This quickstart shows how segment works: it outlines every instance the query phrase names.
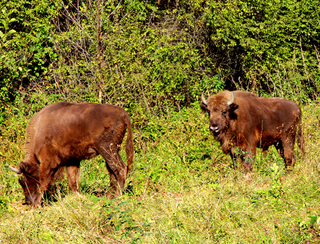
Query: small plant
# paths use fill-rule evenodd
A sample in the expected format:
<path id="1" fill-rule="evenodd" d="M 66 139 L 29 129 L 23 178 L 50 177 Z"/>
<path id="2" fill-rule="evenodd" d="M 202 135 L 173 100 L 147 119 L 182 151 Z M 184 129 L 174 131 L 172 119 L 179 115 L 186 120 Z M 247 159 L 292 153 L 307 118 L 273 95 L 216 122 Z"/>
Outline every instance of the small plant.
<path id="1" fill-rule="evenodd" d="M 271 167 L 271 187 L 270 193 L 273 197 L 278 198 L 284 193 L 283 190 L 282 184 L 280 178 L 282 172 L 280 167 L 279 167 L 277 163 L 273 163 L 273 164 Z"/>

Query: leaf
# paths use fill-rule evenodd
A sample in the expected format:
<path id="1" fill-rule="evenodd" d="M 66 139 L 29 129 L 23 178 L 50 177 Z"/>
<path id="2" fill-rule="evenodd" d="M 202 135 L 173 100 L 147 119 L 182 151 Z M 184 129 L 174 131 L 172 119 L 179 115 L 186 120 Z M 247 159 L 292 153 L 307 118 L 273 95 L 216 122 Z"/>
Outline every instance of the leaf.
<path id="1" fill-rule="evenodd" d="M 12 29 L 8 31 L 7 35 L 9 35 L 17 32 L 13 29 Z"/>
<path id="2" fill-rule="evenodd" d="M 17 19 L 15 18 L 13 18 L 9 20 L 9 24 L 10 23 L 17 21 Z"/>

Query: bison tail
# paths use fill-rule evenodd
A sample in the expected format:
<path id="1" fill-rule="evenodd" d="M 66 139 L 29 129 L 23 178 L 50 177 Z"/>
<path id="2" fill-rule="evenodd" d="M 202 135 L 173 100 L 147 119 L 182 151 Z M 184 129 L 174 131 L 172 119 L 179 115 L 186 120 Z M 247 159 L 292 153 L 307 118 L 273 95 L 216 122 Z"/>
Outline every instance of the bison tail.
<path id="1" fill-rule="evenodd" d="M 126 146 L 127 164 L 127 173 L 128 173 L 132 170 L 133 160 L 133 151 L 134 153 L 133 144 L 133 136 L 132 127 L 131 125 L 129 115 L 126 123 L 127 125 L 127 133 Z"/>
<path id="2" fill-rule="evenodd" d="M 306 155 L 305 154 L 304 143 L 303 131 L 301 118 L 300 117 L 298 132 L 297 138 L 297 142 L 301 152 L 302 156 Z"/>

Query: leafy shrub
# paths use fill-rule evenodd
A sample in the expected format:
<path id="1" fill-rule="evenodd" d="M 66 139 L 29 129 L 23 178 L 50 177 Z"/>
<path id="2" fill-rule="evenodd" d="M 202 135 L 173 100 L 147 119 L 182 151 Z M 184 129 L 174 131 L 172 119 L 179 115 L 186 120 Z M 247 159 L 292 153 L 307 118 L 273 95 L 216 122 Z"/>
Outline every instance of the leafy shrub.
<path id="1" fill-rule="evenodd" d="M 41 0 L 29 2 L 31 1 L 21 1 L 2 1 L 0 4 L 0 35 L 1 39 L 0 50 L 0 101 L 8 103 L 14 99 L 16 91 L 26 88 L 31 88 L 39 82 L 39 77 L 46 74 L 51 63 L 56 59 L 56 55 L 51 37 L 52 27 L 51 20 L 56 14 L 54 1 L 45 1 Z"/>
<path id="2" fill-rule="evenodd" d="M 311 0 L 297 1 L 238 1 L 208 1 L 204 16 L 207 26 L 210 30 L 211 44 L 214 48 L 212 49 L 220 63 L 215 62 L 223 73 L 225 78 L 238 88 L 255 89 L 259 92 L 266 92 L 272 95 L 290 97 L 305 101 L 309 98 L 314 99 L 319 92 L 319 81 L 317 77 L 319 62 L 319 42 L 320 26 L 317 20 L 320 15 L 320 9 L 315 1 Z"/>

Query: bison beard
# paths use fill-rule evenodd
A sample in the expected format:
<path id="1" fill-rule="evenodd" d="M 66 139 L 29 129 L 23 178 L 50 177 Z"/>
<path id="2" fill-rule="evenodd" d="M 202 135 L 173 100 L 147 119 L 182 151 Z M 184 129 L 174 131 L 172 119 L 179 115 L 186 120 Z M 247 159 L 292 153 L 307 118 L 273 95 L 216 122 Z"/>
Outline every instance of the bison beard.
<path id="1" fill-rule="evenodd" d="M 295 162 L 294 146 L 297 133 L 297 141 L 303 155 L 304 153 L 304 141 L 302 133 L 301 114 L 301 109 L 295 102 L 280 98 L 266 98 L 258 97 L 251 93 L 240 91 L 228 92 L 230 91 L 222 91 L 206 100 L 202 94 L 202 100 L 201 109 L 209 114 L 209 118 L 210 124 L 209 128 L 215 139 L 220 142 L 223 152 L 230 155 L 234 162 L 238 156 L 242 160 L 244 168 L 248 172 L 252 170 L 252 164 L 256 155 L 256 147 L 262 148 L 264 152 L 272 145 L 274 145 L 284 160 L 288 169 L 294 168 Z"/>
<path id="2" fill-rule="evenodd" d="M 41 204 L 42 197 L 44 193 L 48 188 L 53 179 L 57 178 L 65 166 L 67 171 L 69 186 L 72 191 L 77 191 L 79 180 L 79 171 L 80 161 L 84 159 L 89 159 L 101 154 L 105 161 L 110 177 L 110 188 L 106 196 L 111 198 L 119 195 L 124 186 L 126 177 L 132 166 L 133 160 L 133 147 L 132 130 L 129 116 L 122 108 L 115 106 L 102 104 L 82 103 L 77 104 L 65 102 L 61 102 L 47 106 L 43 109 L 32 118 L 28 126 L 28 139 L 26 145 L 26 149 L 28 154 L 26 159 L 20 163 L 18 169 L 9 166 L 15 172 L 22 175 L 19 180 L 24 192 L 26 204 L 37 206 Z M 124 164 L 119 154 L 120 146 L 123 140 L 127 129 L 126 151 L 127 157 L 127 165 Z"/>

